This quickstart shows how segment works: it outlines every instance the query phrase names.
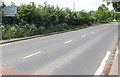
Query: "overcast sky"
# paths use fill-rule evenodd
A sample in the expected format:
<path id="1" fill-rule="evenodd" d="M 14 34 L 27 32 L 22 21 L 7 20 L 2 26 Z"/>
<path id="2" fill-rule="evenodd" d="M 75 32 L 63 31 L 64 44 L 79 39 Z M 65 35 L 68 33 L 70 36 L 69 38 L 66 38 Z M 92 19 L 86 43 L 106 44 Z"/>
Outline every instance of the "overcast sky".
<path id="1" fill-rule="evenodd" d="M 1 0 L 4 1 L 8 6 L 11 2 L 15 2 L 16 5 L 20 5 L 22 3 L 29 4 L 27 3 L 34 2 L 38 5 L 39 4 L 43 5 L 45 1 L 49 4 L 56 6 L 57 5 L 62 8 L 68 7 L 69 8 L 72 10 L 73 10 L 73 0 Z M 103 2 L 103 0 L 75 0 L 75 11 L 80 11 L 84 9 L 84 10 L 89 11 L 93 10 L 97 10 L 97 9 L 101 4 L 105 4 L 106 6 L 106 2 Z M 112 6 L 112 5 L 110 5 L 108 6 L 111 11 L 113 9 Z"/>

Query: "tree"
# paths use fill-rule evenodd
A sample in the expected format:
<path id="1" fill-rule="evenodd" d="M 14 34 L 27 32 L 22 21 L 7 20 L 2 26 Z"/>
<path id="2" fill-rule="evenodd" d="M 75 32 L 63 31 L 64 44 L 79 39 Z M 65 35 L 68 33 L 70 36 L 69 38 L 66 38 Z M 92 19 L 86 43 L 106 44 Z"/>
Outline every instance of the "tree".
<path id="1" fill-rule="evenodd" d="M 111 14 L 108 8 L 103 4 L 100 6 L 99 6 L 98 10 L 94 13 L 96 14 L 94 14 L 97 19 L 102 22 L 106 21 L 111 15 Z"/>
<path id="2" fill-rule="evenodd" d="M 12 1 L 10 6 L 16 6 L 14 2 L 13 3 Z"/>
<path id="3" fill-rule="evenodd" d="M 104 0 L 102 1 L 106 1 L 108 5 L 112 3 L 112 5 L 115 10 L 116 11 L 120 12 L 120 0 Z"/>
<path id="4" fill-rule="evenodd" d="M 96 11 L 91 10 L 93 11 L 90 11 L 88 12 L 90 20 L 91 24 L 92 23 L 96 22 L 96 17 L 94 16 L 95 12 Z"/>
<path id="5" fill-rule="evenodd" d="M 6 6 L 5 2 L 2 2 L 0 6 L 2 7 L 2 8 Z"/>
<path id="6" fill-rule="evenodd" d="M 120 1 L 118 2 L 113 2 L 113 6 L 116 11 L 120 12 Z"/>

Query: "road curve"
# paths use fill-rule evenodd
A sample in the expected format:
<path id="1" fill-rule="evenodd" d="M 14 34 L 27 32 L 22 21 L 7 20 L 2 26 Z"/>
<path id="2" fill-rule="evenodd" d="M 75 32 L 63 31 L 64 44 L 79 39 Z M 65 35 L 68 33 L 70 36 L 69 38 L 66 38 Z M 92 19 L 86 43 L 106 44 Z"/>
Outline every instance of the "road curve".
<path id="1" fill-rule="evenodd" d="M 35 75 L 94 75 L 94 74 L 99 66 L 100 63 L 104 57 L 107 51 L 110 51 L 112 46 L 117 38 L 118 38 L 118 23 L 116 22 L 112 23 L 104 24 L 97 26 L 93 26 L 88 28 L 82 29 L 75 31 L 68 32 L 54 35 L 36 38 L 27 40 L 19 41 L 11 43 L 1 45 L 2 49 L 2 68 L 6 68 L 12 71 L 13 72 L 8 74 L 21 73 L 25 73 Z"/>

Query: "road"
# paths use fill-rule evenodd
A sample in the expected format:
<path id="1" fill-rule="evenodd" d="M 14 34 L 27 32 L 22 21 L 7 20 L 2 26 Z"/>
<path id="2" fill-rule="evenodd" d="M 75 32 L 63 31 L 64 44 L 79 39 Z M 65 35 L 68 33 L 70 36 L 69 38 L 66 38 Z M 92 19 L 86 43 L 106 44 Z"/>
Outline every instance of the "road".
<path id="1" fill-rule="evenodd" d="M 15 42 L 1 45 L 2 47 L 2 68 L 5 68 L 11 70 L 12 72 L 19 73 L 25 73 L 35 75 L 94 75 L 94 74 L 99 66 L 107 51 L 110 51 L 115 41 L 118 37 L 118 23 L 116 22 L 112 23 L 104 24 L 98 26 L 94 26 L 87 28 L 69 32 L 53 35 L 42 37 L 27 40 L 19 41 Z"/>

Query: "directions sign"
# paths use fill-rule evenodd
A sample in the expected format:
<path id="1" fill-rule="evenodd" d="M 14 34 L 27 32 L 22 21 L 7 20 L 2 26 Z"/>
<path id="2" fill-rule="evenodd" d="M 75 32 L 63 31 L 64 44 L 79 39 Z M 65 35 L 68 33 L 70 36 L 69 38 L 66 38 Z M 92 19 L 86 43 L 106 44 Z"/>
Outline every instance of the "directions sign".
<path id="1" fill-rule="evenodd" d="M 2 11 L 2 15 L 8 17 L 16 17 L 17 15 L 17 7 L 13 6 L 7 6 L 3 8 Z"/>

